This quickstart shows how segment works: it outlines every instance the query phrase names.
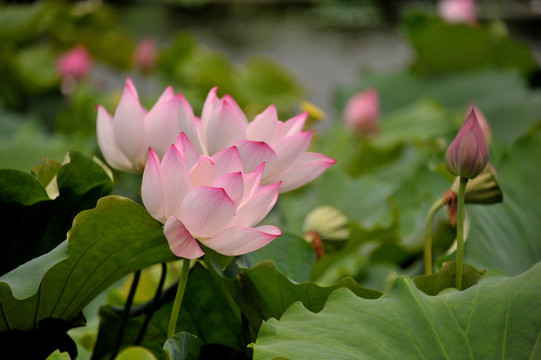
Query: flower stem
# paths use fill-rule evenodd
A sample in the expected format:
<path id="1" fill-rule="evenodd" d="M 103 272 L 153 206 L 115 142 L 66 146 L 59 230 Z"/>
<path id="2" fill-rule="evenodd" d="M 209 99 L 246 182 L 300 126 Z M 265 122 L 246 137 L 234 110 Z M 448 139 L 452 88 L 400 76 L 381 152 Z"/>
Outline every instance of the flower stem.
<path id="1" fill-rule="evenodd" d="M 135 341 L 134 345 L 139 345 L 141 343 L 147 328 L 154 313 L 158 306 L 162 292 L 167 272 L 167 267 L 166 263 L 162 263 L 162 270 L 161 275 L 158 286 L 155 293 L 154 297 L 146 315 L 144 322 Z"/>
<path id="2" fill-rule="evenodd" d="M 425 274 L 428 275 L 432 274 L 432 226 L 435 214 L 441 208 L 445 205 L 444 198 L 440 198 L 432 205 L 428 212 L 427 216 L 425 232 L 424 255 Z"/>
<path id="3" fill-rule="evenodd" d="M 119 328 L 111 354 L 109 359 L 114 359 L 118 353 L 120 348 L 124 333 L 130 314 L 133 301 L 138 284 L 140 278 L 141 270 L 137 270 L 134 274 L 128 297 L 126 301 L 120 322 Z"/>
<path id="4" fill-rule="evenodd" d="M 462 290 L 462 282 L 463 260 L 464 238 L 464 221 L 465 199 L 465 189 L 469 178 L 461 177 L 460 182 L 458 193 L 457 208 L 457 239 L 456 262 L 455 287 L 459 290 Z"/>
<path id="5" fill-rule="evenodd" d="M 167 338 L 170 338 L 174 336 L 176 331 L 176 325 L 181 306 L 183 296 L 187 281 L 190 265 L 190 259 L 183 259 L 181 273 L 178 283 L 177 290 L 172 309 L 167 332 Z"/>

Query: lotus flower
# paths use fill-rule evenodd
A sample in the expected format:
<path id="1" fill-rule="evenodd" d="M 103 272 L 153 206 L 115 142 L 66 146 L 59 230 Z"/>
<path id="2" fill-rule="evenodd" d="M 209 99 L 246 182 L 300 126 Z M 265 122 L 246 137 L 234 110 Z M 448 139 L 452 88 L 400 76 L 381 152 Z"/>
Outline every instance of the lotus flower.
<path id="1" fill-rule="evenodd" d="M 192 108 L 181 94 L 175 95 L 171 86 L 167 88 L 149 112 L 139 102 L 138 94 L 130 78 L 128 78 L 121 98 L 114 115 L 110 115 L 102 106 L 98 106 L 97 127 L 97 134 L 99 147 L 106 161 L 115 169 L 126 172 L 139 173 L 143 172 L 148 152 L 148 147 L 152 147 L 161 158 L 180 133 L 184 123 L 194 124 Z"/>
<path id="2" fill-rule="evenodd" d="M 76 80 L 80 80 L 87 76 L 93 64 L 92 57 L 83 45 L 78 45 L 70 50 L 64 54 L 58 59 L 57 66 L 57 70 L 61 77 L 64 78 L 71 77 Z"/>
<path id="3" fill-rule="evenodd" d="M 146 208 L 153 217 L 165 225 L 164 232 L 173 253 L 178 256 L 191 259 L 201 257 L 204 253 L 196 239 L 206 246 L 220 253 L 231 256 L 243 254 L 260 248 L 282 234 L 278 228 L 268 225 L 253 227 L 267 215 L 277 200 L 280 183 L 261 186 L 260 181 L 266 164 L 257 165 L 251 172 L 245 173 L 238 148 L 233 146 L 217 152 L 211 157 L 204 155 L 197 156 L 195 149 L 185 134 L 181 133 L 166 153 L 161 161 L 157 153 L 150 147 L 148 161 L 143 174 L 142 187 L 142 199 Z"/>
<path id="4" fill-rule="evenodd" d="M 380 110 L 379 97 L 377 90 L 371 88 L 362 92 L 354 94 L 348 101 L 345 108 L 344 115 L 345 121 L 347 126 L 363 134 L 370 135 L 377 133 L 377 125 Z"/>
<path id="5" fill-rule="evenodd" d="M 246 171 L 253 171 L 262 161 L 266 163 L 262 180 L 262 184 L 270 184 L 282 181 L 280 192 L 286 192 L 302 186 L 316 178 L 337 161 L 322 154 L 306 151 L 310 143 L 313 131 L 302 132 L 308 113 L 303 113 L 283 122 L 279 120 L 276 108 L 272 105 L 255 117 L 250 123 L 243 112 L 233 98 L 227 94 L 220 99 L 217 95 L 217 88 L 213 88 L 209 93 L 203 107 L 201 117 L 191 126 L 186 128 L 186 132 L 198 153 L 210 156 L 230 146 L 236 146 L 241 156 Z"/>
<path id="6" fill-rule="evenodd" d="M 451 23 L 465 22 L 466 23 L 475 24 L 477 20 L 477 10 L 476 5 L 474 0 L 441 0 L 438 5 L 438 12 L 441 17 L 447 21 Z"/>
<path id="7" fill-rule="evenodd" d="M 487 165 L 489 153 L 488 146 L 474 110 L 472 110 L 466 121 L 461 128 L 455 138 L 449 146 L 446 155 L 446 164 L 449 171 L 454 175 L 470 179 L 474 178 L 482 172 Z"/>
<path id="8" fill-rule="evenodd" d="M 144 72 L 148 73 L 152 71 L 155 67 L 157 59 L 157 51 L 156 44 L 154 40 L 150 38 L 145 38 L 139 43 L 135 51 L 134 56 L 134 62 L 136 66 Z"/>

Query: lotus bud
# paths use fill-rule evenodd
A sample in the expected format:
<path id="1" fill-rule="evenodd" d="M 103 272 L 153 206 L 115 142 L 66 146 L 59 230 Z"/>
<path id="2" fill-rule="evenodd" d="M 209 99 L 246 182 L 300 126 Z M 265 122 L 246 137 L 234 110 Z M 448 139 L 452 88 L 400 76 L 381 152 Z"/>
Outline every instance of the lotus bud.
<path id="1" fill-rule="evenodd" d="M 482 172 L 487 165 L 489 153 L 488 146 L 482 130 L 474 110 L 472 110 L 466 121 L 461 128 L 455 138 L 448 147 L 446 155 L 446 164 L 449 171 L 454 175 L 470 179 L 474 178 Z"/>
<path id="2" fill-rule="evenodd" d="M 66 78 L 70 77 L 78 81 L 82 79 L 87 76 L 93 64 L 92 57 L 83 45 L 79 45 L 62 55 L 59 59 L 57 63 L 57 70 L 62 78 Z"/>
<path id="3" fill-rule="evenodd" d="M 346 125 L 352 129 L 366 135 L 372 135 L 377 132 L 379 115 L 380 111 L 379 95 L 376 89 L 371 88 L 363 92 L 358 93 L 352 96 L 347 103 L 345 109 L 344 114 Z"/>
<path id="4" fill-rule="evenodd" d="M 439 2 L 438 7 L 438 14 L 445 20 L 450 23 L 461 23 L 459 22 L 474 24 L 477 22 L 477 8 L 474 0 L 444 0 Z"/>
<path id="5" fill-rule="evenodd" d="M 486 140 L 488 144 L 492 143 L 492 131 L 489 123 L 484 115 L 478 107 L 474 104 L 470 104 L 465 115 L 466 117 L 470 114 L 472 110 L 474 110 Z"/>
<path id="6" fill-rule="evenodd" d="M 341 211 L 331 206 L 323 205 L 316 208 L 309 212 L 304 221 L 303 227 L 303 231 L 305 234 L 312 233 L 316 233 L 326 240 L 346 240 L 349 238 L 348 219 Z"/>
<path id="7" fill-rule="evenodd" d="M 135 65 L 145 73 L 149 73 L 153 71 L 156 65 L 157 59 L 157 51 L 156 44 L 154 40 L 150 38 L 146 38 L 141 41 L 138 45 L 135 51 L 134 55 L 134 59 Z"/>

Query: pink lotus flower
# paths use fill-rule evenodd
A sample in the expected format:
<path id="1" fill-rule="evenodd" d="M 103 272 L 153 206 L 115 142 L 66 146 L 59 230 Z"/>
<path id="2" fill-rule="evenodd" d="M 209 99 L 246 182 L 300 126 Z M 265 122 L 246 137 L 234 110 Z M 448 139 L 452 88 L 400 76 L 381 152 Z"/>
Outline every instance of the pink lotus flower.
<path id="1" fill-rule="evenodd" d="M 446 166 L 451 173 L 457 176 L 472 179 L 479 175 L 485 168 L 488 162 L 489 150 L 483 133 L 476 116 L 475 111 L 472 110 L 466 121 L 461 128 L 455 138 L 449 146 L 446 155 Z"/>
<path id="2" fill-rule="evenodd" d="M 441 0 L 438 5 L 438 12 L 441 17 L 447 21 L 451 23 L 456 23 L 463 22 L 473 24 L 477 23 L 477 10 L 476 5 L 474 0 Z"/>
<path id="3" fill-rule="evenodd" d="M 161 162 L 157 153 L 150 147 L 148 161 L 143 174 L 141 195 L 145 207 L 154 218 L 164 224 L 164 233 L 174 254 L 178 256 L 191 259 L 201 257 L 204 253 L 196 239 L 206 246 L 220 253 L 231 256 L 243 254 L 259 249 L 282 234 L 278 228 L 268 225 L 253 227 L 263 219 L 273 207 L 277 199 L 280 183 L 261 186 L 260 180 L 266 164 L 261 164 L 252 171 L 245 174 L 239 151 L 235 146 L 217 152 L 211 157 L 203 155 L 197 156 L 196 150 L 183 132 L 165 154 Z"/>
<path id="4" fill-rule="evenodd" d="M 112 167 L 118 170 L 135 173 L 142 173 L 145 165 L 149 147 L 153 147 L 157 154 L 162 157 L 181 131 L 184 123 L 194 124 L 193 111 L 188 103 L 181 94 L 175 95 L 171 86 L 167 88 L 149 112 L 139 102 L 138 94 L 130 78 L 128 78 L 120 101 L 113 117 L 102 106 L 98 106 L 97 127 L 98 144 L 105 159 Z"/>
<path id="5" fill-rule="evenodd" d="M 157 51 L 156 44 L 154 40 L 150 38 L 144 38 L 138 45 L 135 51 L 134 55 L 134 59 L 135 65 L 139 68 L 144 72 L 151 72 L 154 68 L 156 64 L 157 58 Z"/>
<path id="6" fill-rule="evenodd" d="M 87 76 L 93 64 L 92 57 L 83 45 L 78 45 L 64 54 L 58 59 L 57 66 L 57 70 L 62 78 L 72 77 L 76 80 L 80 80 Z"/>
<path id="7" fill-rule="evenodd" d="M 241 156 L 246 171 L 253 171 L 262 161 L 266 164 L 262 180 L 262 184 L 270 184 L 282 181 L 280 192 L 286 192 L 302 186 L 315 179 L 337 161 L 322 154 L 306 151 L 310 143 L 313 131 L 302 132 L 308 113 L 302 113 L 284 122 L 279 120 L 275 106 L 271 105 L 250 122 L 233 98 L 229 95 L 219 98 L 217 94 L 217 88 L 213 88 L 209 93 L 204 104 L 200 120 L 196 118 L 194 124 L 184 129 L 199 154 L 210 156 L 230 146 L 236 146 Z"/>
<path id="8" fill-rule="evenodd" d="M 371 135 L 377 132 L 378 122 L 380 111 L 379 95 L 376 89 L 371 88 L 361 92 L 357 93 L 350 98 L 347 103 L 345 109 L 344 114 L 346 125 L 352 129 L 364 134 Z"/>

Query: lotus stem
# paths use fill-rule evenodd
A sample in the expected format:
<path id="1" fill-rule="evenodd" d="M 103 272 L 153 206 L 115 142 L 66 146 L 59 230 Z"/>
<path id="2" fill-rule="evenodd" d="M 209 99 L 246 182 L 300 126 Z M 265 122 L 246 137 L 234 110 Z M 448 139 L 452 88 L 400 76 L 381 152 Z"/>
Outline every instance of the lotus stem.
<path id="1" fill-rule="evenodd" d="M 424 252 L 424 256 L 425 274 L 428 275 L 432 274 L 432 228 L 434 217 L 437 211 L 442 208 L 445 204 L 445 199 L 442 197 L 435 202 L 428 211 L 426 223 L 425 235 Z"/>
<path id="2" fill-rule="evenodd" d="M 177 290 L 172 309 L 167 332 L 167 338 L 170 338 L 174 336 L 176 332 L 176 325 L 181 306 L 182 300 L 184 293 L 187 281 L 190 265 L 190 259 L 183 258 L 182 265 L 181 274 L 178 281 Z"/>
<path id="3" fill-rule="evenodd" d="M 461 177 L 460 182 L 458 193 L 457 210 L 457 239 L 456 262 L 455 287 L 459 290 L 462 290 L 462 278 L 463 262 L 464 240 L 464 221 L 465 199 L 465 189 L 469 178 Z"/>

